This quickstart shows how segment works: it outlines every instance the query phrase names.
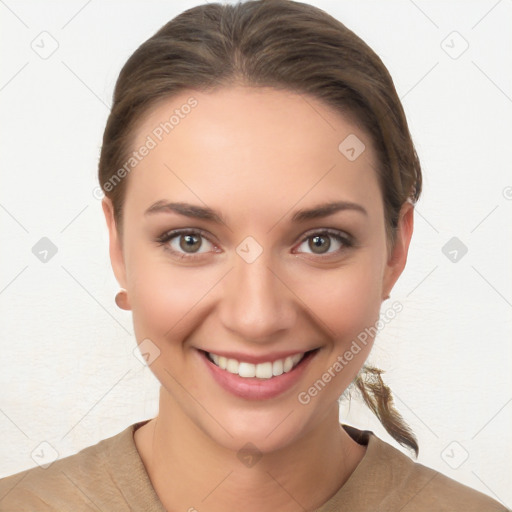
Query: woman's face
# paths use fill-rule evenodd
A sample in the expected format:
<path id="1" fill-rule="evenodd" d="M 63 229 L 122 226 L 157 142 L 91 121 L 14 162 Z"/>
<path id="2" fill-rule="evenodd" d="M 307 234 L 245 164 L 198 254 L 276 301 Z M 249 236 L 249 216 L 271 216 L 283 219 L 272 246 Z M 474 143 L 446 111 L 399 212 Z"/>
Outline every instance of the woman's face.
<path id="1" fill-rule="evenodd" d="M 375 155 L 368 135 L 312 97 L 266 88 L 230 87 L 211 93 L 187 92 L 159 104 L 149 112 L 137 132 L 134 150 L 138 152 L 137 163 L 128 174 L 122 245 L 116 235 L 109 200 L 104 198 L 104 210 L 110 230 L 112 263 L 118 281 L 127 291 L 137 341 L 149 355 L 150 367 L 163 386 L 160 413 L 204 434 L 222 445 L 238 449 L 250 440 L 262 452 L 283 447 L 305 435 L 339 410 L 337 400 L 356 375 L 370 352 L 373 339 L 364 332 L 378 322 L 380 306 L 404 267 L 412 228 L 412 209 L 403 219 L 401 236 L 392 254 L 387 254 L 383 203 L 377 180 Z M 321 210 L 327 203 L 343 203 L 345 207 Z M 179 203 L 179 208 L 163 206 L 169 203 Z"/>

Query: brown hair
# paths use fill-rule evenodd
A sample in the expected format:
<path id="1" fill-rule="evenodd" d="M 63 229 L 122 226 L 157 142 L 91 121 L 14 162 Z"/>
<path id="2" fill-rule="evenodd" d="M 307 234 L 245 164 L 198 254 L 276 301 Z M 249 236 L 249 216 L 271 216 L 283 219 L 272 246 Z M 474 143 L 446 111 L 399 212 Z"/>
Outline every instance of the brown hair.
<path id="1" fill-rule="evenodd" d="M 312 96 L 354 121 L 371 137 L 378 161 L 377 172 L 384 204 L 388 248 L 394 245 L 401 206 L 408 200 L 414 204 L 418 200 L 422 185 L 421 167 L 409 131 L 404 111 L 390 75 L 382 61 L 368 45 L 339 21 L 319 8 L 290 0 L 254 0 L 232 5 L 206 4 L 186 10 L 167 23 L 134 52 L 122 68 L 114 90 L 112 110 L 106 125 L 99 164 L 99 181 L 103 191 L 112 201 L 118 234 L 122 235 L 122 215 L 127 179 L 120 180 L 112 187 L 112 177 L 130 157 L 137 127 L 145 114 L 159 102 L 183 91 L 194 90 L 208 91 L 236 84 L 273 87 Z M 381 370 L 364 365 L 354 381 L 364 400 L 392 437 L 418 454 L 419 448 L 414 435 L 393 406 L 392 394 L 380 377 Z"/>

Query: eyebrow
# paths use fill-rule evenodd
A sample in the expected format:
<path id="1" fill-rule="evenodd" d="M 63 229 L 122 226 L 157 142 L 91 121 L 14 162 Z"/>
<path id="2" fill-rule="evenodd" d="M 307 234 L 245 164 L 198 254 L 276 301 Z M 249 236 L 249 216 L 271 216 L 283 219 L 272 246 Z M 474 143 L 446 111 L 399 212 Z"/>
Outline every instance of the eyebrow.
<path id="1" fill-rule="evenodd" d="M 144 216 L 160 213 L 175 213 L 192 218 L 206 220 L 218 223 L 226 224 L 224 218 L 221 214 L 210 208 L 181 202 L 167 202 L 163 199 L 153 204 L 145 211 Z M 345 211 L 350 210 L 359 212 L 367 216 L 368 212 L 364 207 L 356 203 L 348 201 L 337 201 L 317 205 L 309 209 L 298 210 L 293 216 L 291 220 L 294 224 L 305 221 L 329 216 L 339 211 Z"/>

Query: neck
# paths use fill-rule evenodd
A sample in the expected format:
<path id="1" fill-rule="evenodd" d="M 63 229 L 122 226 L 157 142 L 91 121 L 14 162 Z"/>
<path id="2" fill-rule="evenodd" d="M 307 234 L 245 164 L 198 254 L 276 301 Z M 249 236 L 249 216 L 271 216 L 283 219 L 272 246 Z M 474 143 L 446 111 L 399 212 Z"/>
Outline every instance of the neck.
<path id="1" fill-rule="evenodd" d="M 217 444 L 199 428 L 168 399 L 168 394 L 161 390 L 159 415 L 135 432 L 134 440 L 155 490 L 165 508 L 169 510 L 207 510 L 213 512 L 232 510 L 256 511 L 267 510 L 294 511 L 315 509 L 327 501 L 346 481 L 364 455 L 365 447 L 355 443 L 339 424 L 337 402 L 327 413 L 321 423 L 292 444 L 271 453 L 243 455 Z"/>

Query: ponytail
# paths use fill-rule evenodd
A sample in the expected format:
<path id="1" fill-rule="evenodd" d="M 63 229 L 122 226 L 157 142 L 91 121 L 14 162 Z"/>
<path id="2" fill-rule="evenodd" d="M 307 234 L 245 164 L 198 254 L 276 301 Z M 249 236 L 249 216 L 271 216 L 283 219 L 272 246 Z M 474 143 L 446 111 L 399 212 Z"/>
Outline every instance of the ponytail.
<path id="1" fill-rule="evenodd" d="M 419 448 L 417 440 L 414 434 L 402 417 L 398 410 L 394 407 L 392 393 L 390 389 L 383 381 L 381 375 L 384 371 L 372 366 L 364 365 L 356 377 L 354 383 L 360 393 L 366 404 L 377 417 L 388 433 L 399 443 L 414 451 L 417 458 L 419 452 Z"/>

